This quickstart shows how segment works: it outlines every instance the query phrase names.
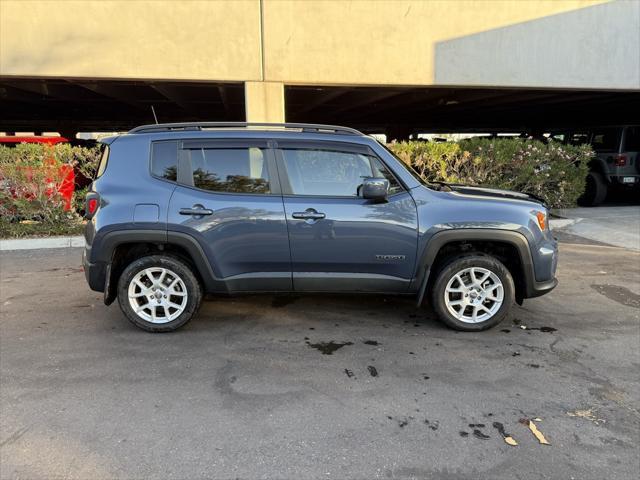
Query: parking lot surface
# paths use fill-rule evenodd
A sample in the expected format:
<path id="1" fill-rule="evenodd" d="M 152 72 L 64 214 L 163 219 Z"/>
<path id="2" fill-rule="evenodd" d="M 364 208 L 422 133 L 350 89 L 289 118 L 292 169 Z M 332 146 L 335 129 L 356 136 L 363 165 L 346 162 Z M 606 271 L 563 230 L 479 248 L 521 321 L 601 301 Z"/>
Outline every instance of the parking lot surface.
<path id="1" fill-rule="evenodd" d="M 627 205 L 623 206 L 607 206 L 596 208 L 577 208 L 558 210 L 558 214 L 567 219 L 576 221 L 564 230 L 568 233 L 589 239 L 597 243 L 604 243 L 633 250 L 640 251 L 640 205 Z"/>
<path id="2" fill-rule="evenodd" d="M 84 281 L 78 249 L 2 252 L 0 267 L 0 478 L 146 478 L 169 479 L 228 478 L 311 479 L 321 478 L 474 479 L 636 479 L 640 466 L 640 253 L 599 245 L 562 243 L 558 288 L 547 296 L 527 301 L 502 325 L 483 333 L 456 333 L 438 324 L 428 310 L 415 308 L 413 299 L 339 296 L 218 298 L 205 302 L 198 317 L 178 333 L 148 334 L 127 323 L 116 304 L 106 308 L 99 293 L 89 291 Z M 533 420 L 551 445 L 542 445 L 522 421 Z M 519 444 L 511 447 L 504 441 L 501 428 Z"/>

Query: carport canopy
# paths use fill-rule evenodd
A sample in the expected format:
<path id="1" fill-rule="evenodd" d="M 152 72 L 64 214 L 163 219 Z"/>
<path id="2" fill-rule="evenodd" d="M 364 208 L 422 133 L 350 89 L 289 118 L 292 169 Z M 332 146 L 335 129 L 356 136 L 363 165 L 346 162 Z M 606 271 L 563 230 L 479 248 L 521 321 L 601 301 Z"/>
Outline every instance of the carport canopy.
<path id="1" fill-rule="evenodd" d="M 385 133 L 394 138 L 405 138 L 414 133 L 481 132 L 488 133 L 546 131 L 588 126 L 618 125 L 639 122 L 640 91 L 620 91 L 551 89 L 390 86 L 325 86 L 287 85 L 284 93 L 285 115 L 287 121 L 346 125 L 371 133 Z M 176 82 L 145 80 L 115 80 L 0 77 L 0 131 L 10 132 L 21 131 L 57 131 L 66 137 L 80 131 L 122 131 L 141 124 L 154 123 L 154 110 L 159 122 L 204 121 L 243 121 L 245 117 L 245 92 L 243 83 L 197 82 Z"/>

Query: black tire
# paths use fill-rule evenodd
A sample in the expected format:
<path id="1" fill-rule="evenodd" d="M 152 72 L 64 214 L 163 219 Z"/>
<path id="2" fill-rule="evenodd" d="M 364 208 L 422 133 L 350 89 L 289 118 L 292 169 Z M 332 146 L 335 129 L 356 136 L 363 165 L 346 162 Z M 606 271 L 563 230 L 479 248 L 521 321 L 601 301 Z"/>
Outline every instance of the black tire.
<path id="1" fill-rule="evenodd" d="M 118 301 L 121 309 L 125 315 L 133 324 L 142 329 L 151 332 L 168 332 L 176 330 L 188 322 L 195 314 L 199 308 L 202 300 L 202 289 L 198 280 L 189 266 L 182 260 L 173 256 L 159 255 L 151 255 L 137 259 L 127 266 L 119 278 L 118 287 Z M 128 293 L 130 284 L 138 274 L 148 268 L 164 268 L 176 275 L 182 280 L 187 294 L 186 305 L 183 311 L 175 318 L 165 323 L 154 323 L 143 318 L 135 312 L 130 303 Z M 181 301 L 178 296 L 176 301 Z M 162 312 L 166 312 L 163 307 Z"/>
<path id="2" fill-rule="evenodd" d="M 587 174 L 585 191 L 578 201 L 579 204 L 585 206 L 598 206 L 605 201 L 608 191 L 608 186 L 603 174 L 592 171 Z"/>
<path id="3" fill-rule="evenodd" d="M 437 272 L 431 292 L 431 304 L 438 318 L 449 327 L 461 331 L 479 331 L 488 329 L 500 323 L 508 314 L 514 302 L 515 296 L 515 288 L 513 279 L 511 274 L 504 264 L 492 256 L 480 254 L 471 254 L 452 258 Z M 448 283 L 455 275 L 464 270 L 473 267 L 483 268 L 496 275 L 503 287 L 503 303 L 489 319 L 475 323 L 469 323 L 456 318 L 449 310 L 445 302 L 445 291 Z M 467 307 L 462 307 L 463 312 Z M 461 297 L 465 294 L 460 293 Z"/>

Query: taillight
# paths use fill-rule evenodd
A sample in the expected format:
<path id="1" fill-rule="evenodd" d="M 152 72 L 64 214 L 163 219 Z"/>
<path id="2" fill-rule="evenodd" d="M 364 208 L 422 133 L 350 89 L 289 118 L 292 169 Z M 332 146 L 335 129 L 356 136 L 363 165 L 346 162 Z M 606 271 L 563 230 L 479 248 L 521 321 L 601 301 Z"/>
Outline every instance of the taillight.
<path id="1" fill-rule="evenodd" d="M 92 192 L 87 195 L 86 199 L 85 212 L 85 218 L 90 219 L 94 216 L 98 209 L 100 205 L 100 199 L 98 193 Z"/>
<path id="2" fill-rule="evenodd" d="M 617 166 L 625 166 L 627 162 L 627 156 L 623 154 L 619 154 L 614 157 L 614 165 Z"/>

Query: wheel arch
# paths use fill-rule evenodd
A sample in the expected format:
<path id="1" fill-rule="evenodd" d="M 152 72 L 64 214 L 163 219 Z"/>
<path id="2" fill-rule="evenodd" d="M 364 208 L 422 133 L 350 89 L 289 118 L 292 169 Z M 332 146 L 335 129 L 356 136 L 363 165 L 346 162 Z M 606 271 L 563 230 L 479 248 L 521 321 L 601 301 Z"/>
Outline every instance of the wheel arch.
<path id="1" fill-rule="evenodd" d="M 99 250 L 101 255 L 96 260 L 106 265 L 104 293 L 104 302 L 108 305 L 114 301 L 117 295 L 117 282 L 124 269 L 133 261 L 143 256 L 155 254 L 166 254 L 178 257 L 187 263 L 192 269 L 196 277 L 206 290 L 213 290 L 219 283 L 203 250 L 195 238 L 187 234 L 176 232 L 145 230 L 132 231 L 128 230 L 108 232 L 102 241 Z"/>
<path id="2" fill-rule="evenodd" d="M 523 299 L 530 296 L 535 280 L 535 276 L 533 262 L 527 239 L 520 232 L 492 229 L 454 229 L 435 233 L 428 242 L 419 261 L 416 276 L 416 283 L 419 287 L 418 292 L 418 306 L 422 303 L 425 293 L 430 286 L 438 270 L 454 255 L 458 256 L 465 253 L 482 253 L 494 255 L 508 268 L 514 280 L 516 288 L 516 299 L 520 304 Z"/>

